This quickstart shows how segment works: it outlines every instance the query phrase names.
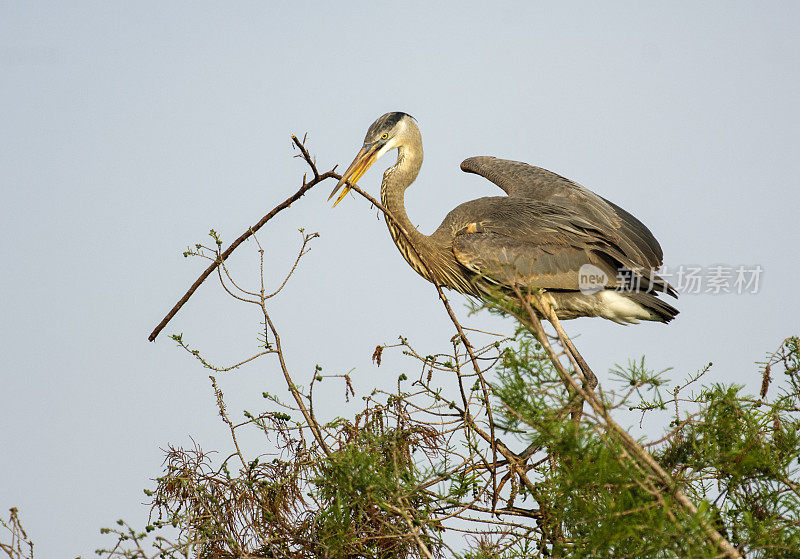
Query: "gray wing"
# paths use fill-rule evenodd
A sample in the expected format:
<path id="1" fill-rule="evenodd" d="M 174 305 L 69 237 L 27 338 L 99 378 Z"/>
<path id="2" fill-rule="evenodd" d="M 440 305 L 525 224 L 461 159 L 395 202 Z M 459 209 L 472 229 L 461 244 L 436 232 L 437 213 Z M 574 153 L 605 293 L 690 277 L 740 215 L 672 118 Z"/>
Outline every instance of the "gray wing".
<path id="1" fill-rule="evenodd" d="M 445 235 L 449 227 L 453 254 L 459 263 L 480 276 L 497 284 L 536 287 L 565 290 L 576 290 L 580 289 L 579 276 L 584 265 L 591 264 L 604 279 L 598 283 L 610 288 L 628 286 L 631 280 L 638 281 L 638 289 L 646 290 L 651 287 L 659 291 L 671 291 L 663 279 L 651 273 L 619 275 L 619 271 L 635 271 L 641 267 L 620 245 L 620 234 L 598 226 L 580 212 L 549 202 L 513 197 L 487 197 L 463 204 L 453 211 L 434 235 Z"/>
<path id="2" fill-rule="evenodd" d="M 464 266 L 482 278 L 498 285 L 577 291 L 580 287 L 579 272 L 584 264 L 592 264 L 603 273 L 598 275 L 602 278 L 598 283 L 610 288 L 616 285 L 616 270 L 602 255 L 580 247 L 549 245 L 541 245 L 492 233 L 463 234 L 453 240 L 453 252 L 457 260 Z"/>
<path id="3" fill-rule="evenodd" d="M 580 213 L 596 227 L 603 229 L 610 235 L 616 237 L 620 248 L 638 267 L 657 269 L 663 263 L 663 252 L 657 240 L 643 223 L 626 211 L 575 182 L 550 171 L 521 162 L 501 159 L 489 156 L 477 156 L 465 160 L 460 164 L 463 171 L 480 175 L 493 182 L 507 193 L 509 197 L 525 198 L 531 200 L 538 200 L 558 204 Z"/>
<path id="4" fill-rule="evenodd" d="M 522 197 L 530 199 L 547 200 L 556 195 L 563 195 L 572 192 L 578 193 L 585 189 L 576 183 L 555 173 L 522 162 L 497 158 L 490 156 L 476 156 L 464 160 L 460 166 L 463 171 L 480 175 L 494 183 L 512 197 Z"/>

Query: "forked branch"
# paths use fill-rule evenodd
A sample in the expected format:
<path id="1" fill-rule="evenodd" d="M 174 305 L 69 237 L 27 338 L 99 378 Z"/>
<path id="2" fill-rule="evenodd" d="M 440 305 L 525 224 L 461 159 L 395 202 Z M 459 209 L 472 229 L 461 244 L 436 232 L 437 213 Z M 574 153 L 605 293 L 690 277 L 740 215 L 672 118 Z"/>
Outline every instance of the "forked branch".
<path id="1" fill-rule="evenodd" d="M 314 176 L 307 182 L 305 174 L 301 187 L 292 195 L 274 208 L 235 240 L 226 250 L 222 252 L 216 260 L 204 270 L 181 298 L 154 329 L 148 337 L 148 341 L 154 341 L 159 334 L 200 286 L 233 252 L 236 248 L 283 210 L 299 199 L 309 190 L 318 184 L 330 178 L 341 179 L 340 175 L 335 173 L 335 167 L 329 171 L 320 174 L 315 163 L 302 142 L 296 136 L 292 135 L 292 141 L 300 149 L 302 158 L 306 161 L 311 168 Z"/>

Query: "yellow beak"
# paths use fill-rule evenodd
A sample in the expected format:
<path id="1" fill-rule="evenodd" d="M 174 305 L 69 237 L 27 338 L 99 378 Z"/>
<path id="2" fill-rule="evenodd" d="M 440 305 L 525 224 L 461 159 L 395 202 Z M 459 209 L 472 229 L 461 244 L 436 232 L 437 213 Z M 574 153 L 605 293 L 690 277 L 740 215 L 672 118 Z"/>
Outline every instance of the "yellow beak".
<path id="1" fill-rule="evenodd" d="M 355 158 L 333 190 L 328 199 L 329 201 L 343 185 L 346 185 L 332 207 L 335 207 L 346 195 L 351 188 L 345 183 L 355 184 L 374 163 L 377 159 L 377 154 L 380 148 L 380 143 L 376 143 L 368 146 L 365 145 L 358 153 Z"/>

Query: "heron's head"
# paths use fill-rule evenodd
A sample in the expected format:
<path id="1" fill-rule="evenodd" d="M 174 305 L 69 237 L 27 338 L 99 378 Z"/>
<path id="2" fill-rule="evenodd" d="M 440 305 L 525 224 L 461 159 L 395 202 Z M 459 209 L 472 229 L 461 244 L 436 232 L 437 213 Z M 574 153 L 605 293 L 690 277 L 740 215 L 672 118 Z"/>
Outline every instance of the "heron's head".
<path id="1" fill-rule="evenodd" d="M 329 201 L 344 184 L 345 187 L 333 205 L 337 205 L 351 189 L 346 183 L 355 184 L 364 174 L 382 155 L 396 148 L 401 148 L 409 142 L 421 145 L 421 134 L 412 116 L 402 112 L 390 112 L 378 118 L 368 129 L 361 149 L 336 186 L 329 197 Z"/>

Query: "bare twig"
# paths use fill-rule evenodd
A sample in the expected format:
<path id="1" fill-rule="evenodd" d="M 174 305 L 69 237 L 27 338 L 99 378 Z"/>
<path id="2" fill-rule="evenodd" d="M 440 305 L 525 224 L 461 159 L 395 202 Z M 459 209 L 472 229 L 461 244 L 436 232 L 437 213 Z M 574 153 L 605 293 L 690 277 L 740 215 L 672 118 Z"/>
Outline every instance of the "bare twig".
<path id="1" fill-rule="evenodd" d="M 335 167 L 331 170 L 321 174 L 318 171 L 315 163 L 303 144 L 296 136 L 292 135 L 292 141 L 300 149 L 302 156 L 312 169 L 314 176 L 308 183 L 304 177 L 302 186 L 292 195 L 274 208 L 235 240 L 197 279 L 187 291 L 155 328 L 148 337 L 148 341 L 154 341 L 159 334 L 200 286 L 217 268 L 221 263 L 227 259 L 238 246 L 251 236 L 276 215 L 283 210 L 289 207 L 309 190 L 318 184 L 330 178 L 341 179 L 339 175 L 335 173 Z"/>

